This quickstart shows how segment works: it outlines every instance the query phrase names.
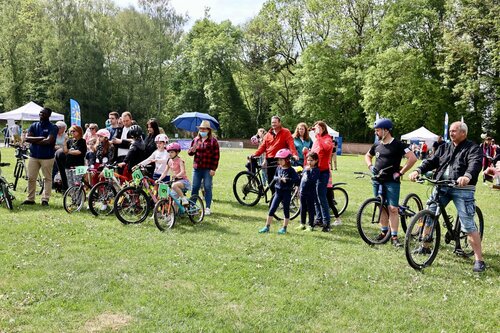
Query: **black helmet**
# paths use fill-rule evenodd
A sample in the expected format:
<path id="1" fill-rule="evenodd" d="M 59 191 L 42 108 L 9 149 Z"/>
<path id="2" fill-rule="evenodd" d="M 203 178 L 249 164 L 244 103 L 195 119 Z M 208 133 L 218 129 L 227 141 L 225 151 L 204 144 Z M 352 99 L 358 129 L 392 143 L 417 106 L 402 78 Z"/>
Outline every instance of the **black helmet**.
<path id="1" fill-rule="evenodd" d="M 137 138 L 142 137 L 143 133 L 143 132 L 140 126 L 138 125 L 132 125 L 129 130 L 127 134 L 127 137 L 130 138 Z"/>

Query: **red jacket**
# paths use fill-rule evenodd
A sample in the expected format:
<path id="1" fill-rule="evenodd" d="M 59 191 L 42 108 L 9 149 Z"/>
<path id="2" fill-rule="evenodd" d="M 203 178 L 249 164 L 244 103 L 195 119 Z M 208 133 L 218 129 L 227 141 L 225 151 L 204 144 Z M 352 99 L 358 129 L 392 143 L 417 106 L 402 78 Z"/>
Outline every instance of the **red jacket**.
<path id="1" fill-rule="evenodd" d="M 333 142 L 331 137 L 327 132 L 321 136 L 316 136 L 316 138 L 311 149 L 312 152 L 317 152 L 319 159 L 318 163 L 318 167 L 320 171 L 328 171 L 330 168 L 329 164 L 331 159 L 333 148 Z"/>
<path id="2" fill-rule="evenodd" d="M 286 128 L 281 128 L 276 135 L 274 133 L 272 127 L 264 137 L 263 141 L 257 150 L 254 154 L 255 156 L 259 156 L 266 152 L 266 158 L 274 158 L 276 154 L 280 149 L 287 148 L 291 151 L 293 156 L 298 156 L 294 143 L 294 141 L 291 132 Z"/>

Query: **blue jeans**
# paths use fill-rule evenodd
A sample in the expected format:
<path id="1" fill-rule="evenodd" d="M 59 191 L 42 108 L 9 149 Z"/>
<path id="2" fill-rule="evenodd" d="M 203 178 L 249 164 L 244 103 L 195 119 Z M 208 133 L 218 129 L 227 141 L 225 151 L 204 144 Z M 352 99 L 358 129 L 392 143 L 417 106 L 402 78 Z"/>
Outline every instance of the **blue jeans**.
<path id="1" fill-rule="evenodd" d="M 327 196 L 327 186 L 330 174 L 329 170 L 321 171 L 318 179 L 316 185 L 316 190 L 317 200 L 315 204 L 316 210 L 317 220 L 321 220 L 323 226 L 330 226 L 330 217 L 328 201 Z"/>
<path id="2" fill-rule="evenodd" d="M 274 194 L 273 199 L 271 203 L 268 215 L 270 216 L 274 215 L 274 214 L 279 206 L 280 203 L 282 203 L 283 209 L 283 213 L 285 218 L 289 218 L 290 216 L 291 191 L 289 190 L 281 190 L 277 189 Z"/>
<path id="3" fill-rule="evenodd" d="M 469 234 L 478 230 L 474 221 L 475 209 L 475 201 L 474 196 L 475 190 L 455 188 L 445 187 L 439 188 L 440 194 L 440 204 L 446 207 L 451 200 L 455 204 L 461 224 L 462 231 Z M 435 204 L 428 207 L 432 212 L 436 212 L 436 206 Z M 435 199 L 437 189 L 434 189 L 430 199 Z"/>
<path id="4" fill-rule="evenodd" d="M 212 199 L 212 181 L 213 177 L 210 174 L 210 169 L 194 169 L 193 172 L 192 195 L 198 195 L 202 180 L 203 180 L 205 193 L 205 202 L 206 208 L 210 208 Z"/>

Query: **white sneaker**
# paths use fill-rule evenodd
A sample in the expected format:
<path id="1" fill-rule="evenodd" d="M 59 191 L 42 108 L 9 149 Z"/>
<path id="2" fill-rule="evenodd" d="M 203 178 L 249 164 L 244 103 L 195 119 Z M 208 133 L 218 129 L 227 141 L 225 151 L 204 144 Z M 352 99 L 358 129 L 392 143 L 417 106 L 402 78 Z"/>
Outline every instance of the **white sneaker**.
<path id="1" fill-rule="evenodd" d="M 181 202 L 182 205 L 185 206 L 189 205 L 189 202 L 187 198 L 186 197 L 182 197 Z"/>
<path id="2" fill-rule="evenodd" d="M 102 211 L 106 211 L 108 207 L 105 203 L 104 205 L 101 206 L 100 210 Z"/>
<path id="3" fill-rule="evenodd" d="M 205 215 L 211 215 L 211 211 L 210 208 L 205 208 Z"/>
<path id="4" fill-rule="evenodd" d="M 340 218 L 338 218 L 331 224 L 334 226 L 340 226 L 342 223 Z"/>

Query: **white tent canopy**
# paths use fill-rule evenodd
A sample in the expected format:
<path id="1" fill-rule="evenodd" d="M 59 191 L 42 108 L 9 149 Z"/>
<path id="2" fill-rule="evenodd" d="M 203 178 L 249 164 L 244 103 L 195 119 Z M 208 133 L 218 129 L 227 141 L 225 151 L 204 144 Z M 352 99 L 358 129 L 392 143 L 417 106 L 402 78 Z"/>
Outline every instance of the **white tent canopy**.
<path id="1" fill-rule="evenodd" d="M 423 126 L 411 132 L 403 135 L 401 136 L 401 140 L 413 140 L 424 141 L 427 143 L 431 143 L 438 140 L 438 135 L 433 133 L 427 129 Z"/>
<path id="2" fill-rule="evenodd" d="M 21 107 L 11 111 L 3 113 L 0 113 L 0 120 L 11 120 L 32 121 L 39 121 L 39 112 L 44 108 L 33 102 L 30 102 L 25 105 Z M 50 121 L 56 121 L 60 120 L 64 121 L 64 115 L 54 112 L 51 113 Z"/>
<path id="3" fill-rule="evenodd" d="M 333 138 L 339 137 L 339 132 L 338 132 L 334 130 L 330 127 L 327 124 L 327 130 L 330 136 L 335 137 Z M 316 140 L 315 139 L 315 136 L 314 131 L 310 131 L 309 133 L 309 137 L 310 135 L 312 141 Z"/>

